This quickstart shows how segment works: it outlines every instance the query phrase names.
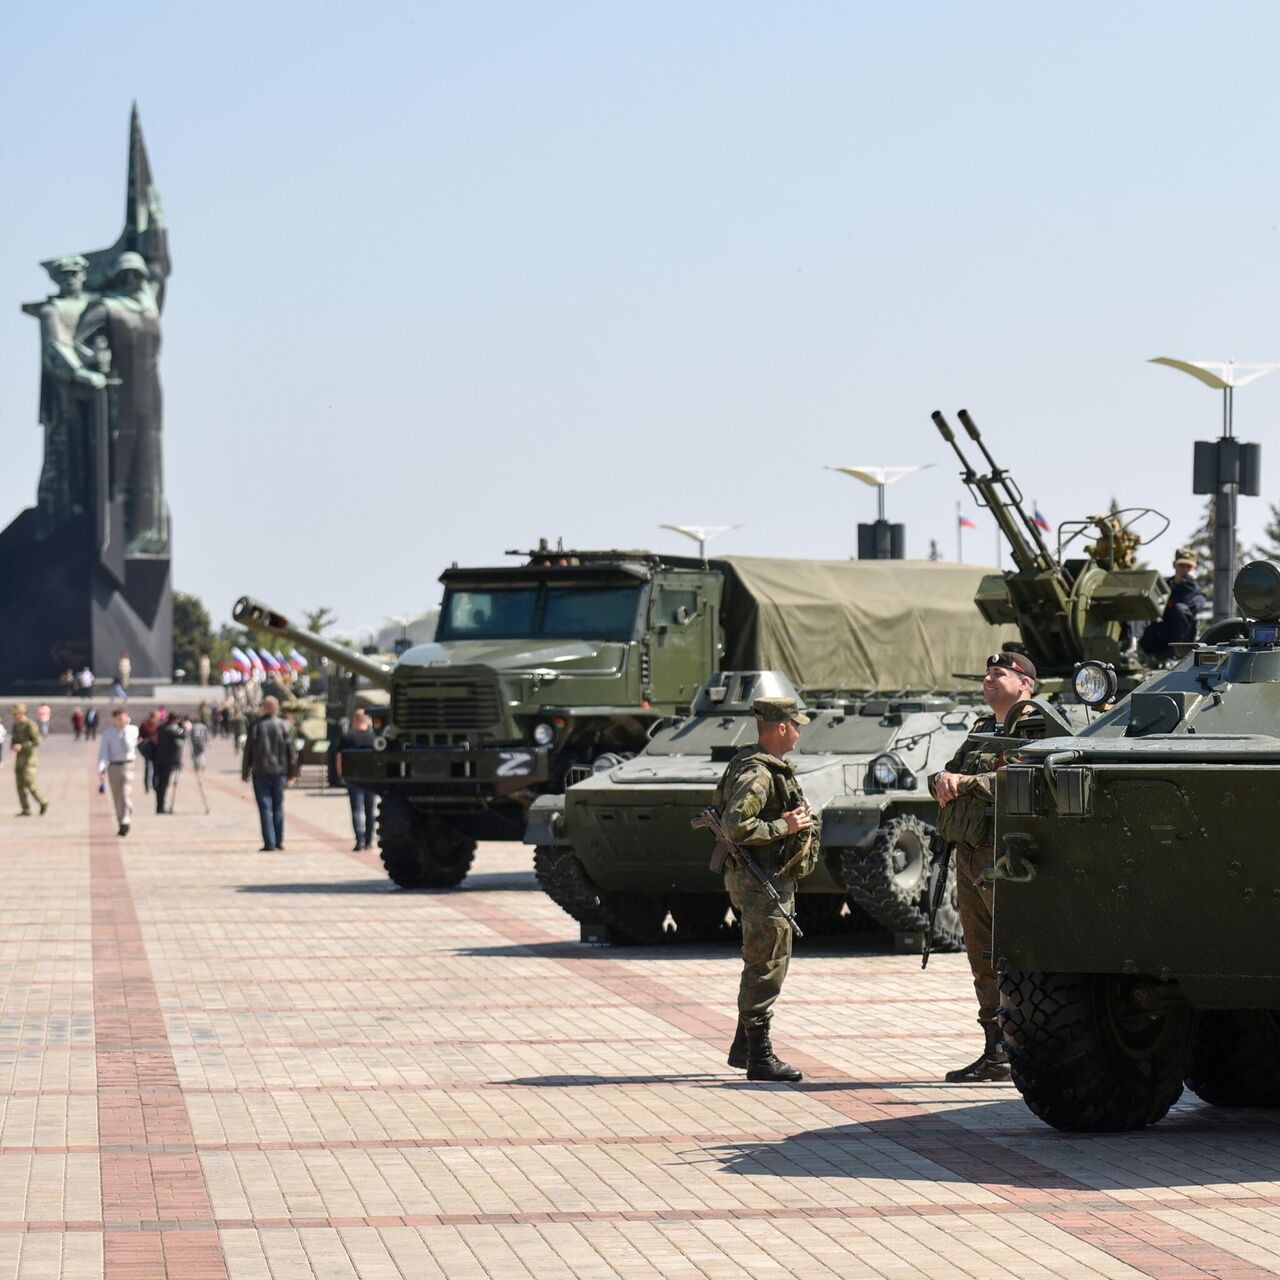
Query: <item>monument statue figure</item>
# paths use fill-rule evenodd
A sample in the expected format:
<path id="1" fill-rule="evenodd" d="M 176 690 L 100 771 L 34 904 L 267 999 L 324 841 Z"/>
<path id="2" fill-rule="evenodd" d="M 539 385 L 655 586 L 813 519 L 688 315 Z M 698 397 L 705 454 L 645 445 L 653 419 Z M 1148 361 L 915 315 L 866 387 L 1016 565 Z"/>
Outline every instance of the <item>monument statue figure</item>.
<path id="1" fill-rule="evenodd" d="M 41 353 L 39 416 L 45 447 L 35 506 L 22 511 L 0 534 L 0 661 L 0 689 L 36 689 L 66 667 L 112 671 L 124 654 L 131 654 L 136 677 L 167 680 L 172 674 L 172 600 L 169 516 L 163 487 L 163 408 L 158 366 L 164 293 L 171 269 L 167 230 L 135 107 L 131 114 L 124 230 L 110 247 L 42 262 L 58 292 L 22 308 L 39 321 Z"/>
<path id="2" fill-rule="evenodd" d="M 158 373 L 158 358 L 161 344 L 159 288 L 143 255 L 130 249 L 116 257 L 107 291 L 84 310 L 75 332 L 75 344 L 101 366 L 109 355 L 110 384 L 107 389 L 110 438 L 110 490 L 124 500 L 125 555 L 161 554 L 168 550 L 167 516 L 163 493 L 161 436 L 162 430 L 162 396 Z M 104 374 L 95 368 L 94 375 L 106 382 Z"/>
<path id="3" fill-rule="evenodd" d="M 45 430 L 44 461 L 38 491 L 41 531 L 46 533 L 74 517 L 93 510 L 96 499 L 95 479 L 99 468 L 96 414 L 97 393 L 107 384 L 105 375 L 85 361 L 93 353 L 76 345 L 76 329 L 90 298 L 84 291 L 88 261 L 78 254 L 50 262 L 47 268 L 59 291 L 40 304 L 26 304 L 23 310 L 39 319 L 42 355 L 39 420 Z"/>

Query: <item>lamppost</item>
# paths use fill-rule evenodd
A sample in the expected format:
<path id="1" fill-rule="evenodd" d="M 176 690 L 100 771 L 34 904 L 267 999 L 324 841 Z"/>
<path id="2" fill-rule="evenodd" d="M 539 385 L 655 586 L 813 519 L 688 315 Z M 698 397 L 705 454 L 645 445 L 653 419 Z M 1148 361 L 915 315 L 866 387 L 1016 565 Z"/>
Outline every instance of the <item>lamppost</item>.
<path id="1" fill-rule="evenodd" d="M 706 564 L 706 543 L 713 538 L 742 527 L 742 525 L 711 525 L 703 526 L 667 524 L 663 524 L 658 527 L 679 533 L 686 537 L 699 543 L 699 558 Z"/>
<path id="2" fill-rule="evenodd" d="M 1162 356 L 1149 361 L 1182 371 L 1209 387 L 1223 392 L 1223 435 L 1216 441 L 1195 441 L 1193 463 L 1193 493 L 1214 495 L 1213 568 L 1214 572 L 1213 621 L 1220 621 L 1232 615 L 1232 588 L 1235 572 L 1237 495 L 1256 496 L 1260 493 L 1260 445 L 1241 443 L 1233 437 L 1233 391 L 1279 368 L 1279 363 L 1238 364 L 1234 362 L 1184 361 Z"/>
<path id="3" fill-rule="evenodd" d="M 901 523 L 891 524 L 885 519 L 885 487 L 933 464 L 902 466 L 869 465 L 865 466 L 826 466 L 826 469 L 848 475 L 877 490 L 877 520 L 872 524 L 858 522 L 858 559 L 903 559 L 905 554 L 905 540 L 904 527 Z"/>

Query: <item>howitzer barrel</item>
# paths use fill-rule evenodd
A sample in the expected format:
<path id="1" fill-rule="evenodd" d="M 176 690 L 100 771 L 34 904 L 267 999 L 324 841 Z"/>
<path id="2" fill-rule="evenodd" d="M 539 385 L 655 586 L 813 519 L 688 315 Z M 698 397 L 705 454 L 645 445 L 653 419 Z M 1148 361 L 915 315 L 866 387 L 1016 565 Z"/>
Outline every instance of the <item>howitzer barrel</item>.
<path id="1" fill-rule="evenodd" d="M 246 596 L 240 598 L 233 607 L 232 614 L 235 621 L 254 630 L 285 639 L 318 656 L 327 658 L 380 688 L 390 689 L 391 683 L 390 667 L 372 660 L 334 641 L 291 623 L 286 616 L 257 601 Z"/>

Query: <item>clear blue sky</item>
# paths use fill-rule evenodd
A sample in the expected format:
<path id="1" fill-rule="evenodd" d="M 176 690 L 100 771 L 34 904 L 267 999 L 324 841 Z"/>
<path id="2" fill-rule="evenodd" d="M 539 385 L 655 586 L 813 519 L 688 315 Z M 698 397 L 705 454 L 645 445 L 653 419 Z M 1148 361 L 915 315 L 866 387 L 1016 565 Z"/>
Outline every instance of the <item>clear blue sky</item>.
<path id="1" fill-rule="evenodd" d="M 872 518 L 875 495 L 822 463 L 937 463 L 890 492 L 890 515 L 907 523 L 909 554 L 954 553 L 955 464 L 928 422 L 931 409 L 967 406 L 1052 523 L 1104 507 L 1110 498 L 1164 508 L 1175 524 L 1151 555 L 1163 561 L 1197 520 L 1202 502 L 1190 494 L 1191 441 L 1217 434 L 1216 394 L 1145 358 L 1280 360 L 1280 180 L 1275 155 L 1275 65 L 1280 9 L 1266 4 L 535 4 L 225 4 L 215 7 L 77 3 L 9 10 L 0 40 L 0 154 L 8 196 L 0 206 L 0 522 L 34 500 L 40 457 L 36 324 L 17 309 L 49 289 L 39 259 L 109 244 L 121 227 L 129 104 L 136 97 L 171 229 L 174 269 L 165 319 L 166 481 L 175 522 L 174 583 L 203 597 L 219 620 L 244 590 L 289 610 L 329 603 L 347 628 L 432 605 L 447 562 L 491 562 L 544 534 L 578 544 L 685 549 L 661 522 L 745 523 L 716 545 L 725 552 L 832 557 L 851 554 L 856 520 Z M 1264 445 L 1264 491 L 1277 493 L 1280 373 L 1238 393 L 1237 432 Z M 965 559 L 993 559 L 988 518 L 965 504 L 979 525 Z M 1267 498 L 1241 501 L 1245 540 L 1260 535 Z"/>

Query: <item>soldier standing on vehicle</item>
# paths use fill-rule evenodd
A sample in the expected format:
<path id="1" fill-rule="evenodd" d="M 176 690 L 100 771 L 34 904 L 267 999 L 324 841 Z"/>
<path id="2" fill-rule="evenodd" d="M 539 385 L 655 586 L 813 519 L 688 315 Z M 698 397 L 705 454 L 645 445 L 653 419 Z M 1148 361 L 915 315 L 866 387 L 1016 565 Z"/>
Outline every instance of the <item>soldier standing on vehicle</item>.
<path id="1" fill-rule="evenodd" d="M 40 815 L 44 815 L 48 808 L 48 802 L 38 789 L 36 783 L 38 750 L 41 742 L 41 734 L 35 723 L 28 718 L 26 704 L 19 703 L 12 706 L 13 724 L 11 734 L 12 750 L 14 757 L 15 779 L 20 808 L 19 816 L 30 816 L 30 798 L 38 802 Z"/>
<path id="2" fill-rule="evenodd" d="M 808 809 L 792 766 L 782 758 L 795 747 L 800 727 L 809 722 L 792 698 L 759 698 L 751 705 L 757 720 L 758 742 L 741 750 L 731 760 L 715 794 L 714 804 L 721 816 L 724 833 L 732 843 L 725 861 L 725 886 L 741 921 L 743 966 L 738 999 L 739 1017 L 728 1065 L 746 1069 L 749 1080 L 800 1081 L 802 1072 L 774 1056 L 770 1038 L 771 1009 L 783 986 L 792 952 L 792 931 L 783 909 L 794 912 L 795 882 L 815 865 L 818 842 L 817 820 Z M 739 849 L 746 852 L 773 881 L 782 904 L 775 902 L 748 867 Z"/>
<path id="3" fill-rule="evenodd" d="M 986 1038 L 983 1052 L 971 1065 L 946 1073 L 947 1082 L 1009 1081 L 1010 1067 L 997 1016 L 999 1002 L 997 976 L 991 961 L 993 886 L 982 874 L 994 863 L 994 818 L 995 770 L 1003 765 L 1003 755 L 988 744 L 973 741 L 976 735 L 998 734 L 1015 705 L 1033 694 L 1037 673 L 1033 662 L 1023 653 L 1006 650 L 988 657 L 982 695 L 992 714 L 975 722 L 969 737 L 943 769 L 929 778 L 929 789 L 941 807 L 936 830 L 955 850 L 957 904 L 979 1007 L 978 1020 Z"/>
<path id="4" fill-rule="evenodd" d="M 1191 548 L 1177 548 L 1173 562 L 1174 574 L 1166 580 L 1171 589 L 1162 618 L 1146 627 L 1138 641 L 1143 652 L 1160 661 L 1167 660 L 1171 655 L 1171 644 L 1192 642 L 1196 638 L 1198 614 L 1208 607 L 1208 601 L 1198 582 L 1196 574 L 1197 562 L 1196 553 Z"/>

